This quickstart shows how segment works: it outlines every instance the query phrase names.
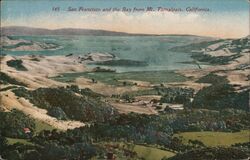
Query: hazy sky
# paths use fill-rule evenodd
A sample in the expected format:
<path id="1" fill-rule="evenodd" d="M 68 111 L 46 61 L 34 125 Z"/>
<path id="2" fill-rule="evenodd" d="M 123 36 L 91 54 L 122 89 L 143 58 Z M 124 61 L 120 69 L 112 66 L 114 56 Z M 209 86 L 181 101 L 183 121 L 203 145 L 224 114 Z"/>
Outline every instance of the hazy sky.
<path id="1" fill-rule="evenodd" d="M 49 0 L 5 0 L 1 2 L 1 26 L 23 26 L 47 28 L 51 29 L 62 28 L 77 28 L 100 29 L 133 33 L 166 34 L 189 34 L 210 36 L 231 38 L 242 37 L 249 34 L 249 4 L 248 0 L 136 0 L 64 0 L 59 0 L 55 1 Z M 151 12 L 147 12 L 143 11 L 139 12 L 124 12 L 120 11 L 114 12 L 93 12 L 79 11 L 71 12 L 67 11 L 69 7 L 79 9 L 79 7 L 88 8 L 100 8 L 101 10 L 105 8 L 122 8 L 124 7 L 134 9 L 134 7 L 139 8 L 153 7 L 155 11 Z M 211 11 L 205 12 L 187 12 L 185 9 L 189 7 L 207 8 Z M 157 11 L 158 7 L 169 8 L 181 8 L 182 12 Z M 52 11 L 52 7 L 60 7 L 60 11 Z"/>

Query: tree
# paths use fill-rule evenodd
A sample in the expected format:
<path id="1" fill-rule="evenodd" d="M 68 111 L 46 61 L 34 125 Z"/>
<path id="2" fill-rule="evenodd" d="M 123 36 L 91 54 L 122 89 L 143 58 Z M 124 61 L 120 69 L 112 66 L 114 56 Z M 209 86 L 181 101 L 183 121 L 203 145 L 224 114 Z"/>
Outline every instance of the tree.
<path id="1" fill-rule="evenodd" d="M 22 112 L 18 110 L 14 109 L 10 111 L 12 112 L 0 112 L 0 130 L 2 131 L 2 135 L 7 137 L 18 138 L 27 138 L 27 136 L 24 131 L 23 129 L 25 128 L 29 128 L 32 131 L 36 130 L 35 129 L 35 125 L 34 120 L 30 118 Z"/>
<path id="2" fill-rule="evenodd" d="M 7 139 L 1 135 L 1 132 L 0 134 L 0 153 L 1 153 L 6 149 L 7 145 Z"/>

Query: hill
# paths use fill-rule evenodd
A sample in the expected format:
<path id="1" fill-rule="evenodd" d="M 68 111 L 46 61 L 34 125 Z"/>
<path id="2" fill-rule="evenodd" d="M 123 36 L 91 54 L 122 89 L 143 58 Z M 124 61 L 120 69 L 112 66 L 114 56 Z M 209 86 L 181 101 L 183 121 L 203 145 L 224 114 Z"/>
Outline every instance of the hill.
<path id="1" fill-rule="evenodd" d="M 4 35 L 78 35 L 105 36 L 184 36 L 201 37 L 196 35 L 180 34 L 164 34 L 160 35 L 156 34 L 152 34 L 132 33 L 120 32 L 114 31 L 102 30 L 92 29 L 72 28 L 51 29 L 41 28 L 37 28 L 21 26 L 4 26 L 6 27 L 1 27 L 1 34 Z"/>
<path id="2" fill-rule="evenodd" d="M 147 35 L 145 34 L 131 34 L 122 32 L 118 32 L 102 30 L 85 29 L 73 28 L 66 28 L 50 30 L 51 29 L 37 28 L 30 27 L 16 26 L 10 26 L 6 27 L 2 27 L 2 34 L 5 35 L 84 35 L 103 36 L 119 36 L 140 35 Z"/>

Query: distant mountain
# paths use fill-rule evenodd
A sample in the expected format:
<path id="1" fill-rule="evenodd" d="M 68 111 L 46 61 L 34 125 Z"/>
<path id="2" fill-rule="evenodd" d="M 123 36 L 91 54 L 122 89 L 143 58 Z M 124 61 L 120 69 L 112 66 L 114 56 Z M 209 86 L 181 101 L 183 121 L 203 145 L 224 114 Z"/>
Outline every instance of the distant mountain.
<path id="1" fill-rule="evenodd" d="M 119 32 L 103 30 L 86 29 L 74 28 L 66 28 L 50 30 L 50 29 L 38 28 L 19 26 L 8 26 L 6 27 L 1 27 L 1 35 L 84 35 L 103 36 L 162 36 L 164 35 L 152 34 L 147 34 L 131 33 Z M 203 37 L 201 36 L 191 35 L 185 34 L 181 35 L 177 34 L 169 34 L 165 36 L 186 36 L 199 37 Z"/>
<path id="2" fill-rule="evenodd" d="M 67 28 L 51 30 L 49 29 L 37 28 L 18 26 L 10 26 L 8 27 L 2 27 L 1 30 L 1 34 L 4 35 L 85 35 L 104 36 L 119 36 L 140 35 L 148 35 L 146 34 L 131 34 L 123 32 L 118 32 L 102 30 L 84 29 Z"/>

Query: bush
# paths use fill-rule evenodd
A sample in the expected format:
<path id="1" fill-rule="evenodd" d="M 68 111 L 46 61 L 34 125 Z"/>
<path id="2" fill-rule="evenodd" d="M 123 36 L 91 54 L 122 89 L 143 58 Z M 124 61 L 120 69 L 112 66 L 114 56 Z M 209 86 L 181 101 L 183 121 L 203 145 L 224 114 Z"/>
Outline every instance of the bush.
<path id="1" fill-rule="evenodd" d="M 224 148 L 220 147 L 216 148 L 212 148 L 206 147 L 208 148 L 203 148 L 189 151 L 184 153 L 180 153 L 173 157 L 167 159 L 165 158 L 162 160 L 236 160 L 245 159 L 249 157 L 249 153 L 245 150 L 243 150 L 235 148 Z"/>
<path id="2" fill-rule="evenodd" d="M 221 110 L 221 109 L 230 108 L 241 109 L 247 111 L 249 110 L 249 99 L 248 95 L 249 91 L 244 91 L 239 93 L 235 92 L 234 93 L 234 89 L 231 84 L 218 83 L 220 84 L 215 84 L 211 86 L 204 88 L 199 91 L 198 92 L 194 98 L 192 105 L 193 107 L 198 108 L 203 108 Z"/>
<path id="3" fill-rule="evenodd" d="M 23 86 L 28 86 L 23 83 L 16 80 L 5 73 L 1 72 L 0 73 L 0 84 L 11 84 Z"/>
<path id="4" fill-rule="evenodd" d="M 47 114 L 51 116 L 55 117 L 60 120 L 67 120 L 68 119 L 67 116 L 63 110 L 59 107 L 55 107 L 48 109 L 48 113 Z"/>
<path id="5" fill-rule="evenodd" d="M 0 135 L 0 155 L 2 152 L 3 151 L 6 149 L 7 145 L 7 139 L 1 135 L 1 132 Z"/>
<path id="6" fill-rule="evenodd" d="M 162 88 L 158 89 L 161 94 L 162 95 L 163 95 L 161 99 L 160 100 L 161 103 L 177 103 L 182 104 L 189 103 L 191 98 L 193 97 L 194 91 L 193 89 L 183 88 Z"/>
<path id="7" fill-rule="evenodd" d="M 23 71 L 27 71 L 27 68 L 23 66 L 22 62 L 23 64 L 23 61 L 21 60 L 9 60 L 8 62 L 7 60 L 7 65 L 10 67 L 12 67 L 16 69 L 16 70 Z"/>
<path id="8" fill-rule="evenodd" d="M 221 84 L 219 83 L 225 84 L 229 82 L 226 78 L 227 77 L 219 76 L 213 73 L 209 73 L 209 74 L 205 76 L 200 78 L 200 79 L 195 82 L 200 83 L 208 83 L 216 85 L 217 84 Z"/>
<path id="9" fill-rule="evenodd" d="M 29 138 L 29 136 L 25 134 L 24 130 L 22 129 L 27 128 L 28 128 L 32 131 L 36 130 L 35 129 L 35 125 L 34 120 L 30 118 L 20 111 L 14 109 L 10 112 L 0 112 L 0 131 L 1 131 L 3 136 L 13 138 Z"/>

